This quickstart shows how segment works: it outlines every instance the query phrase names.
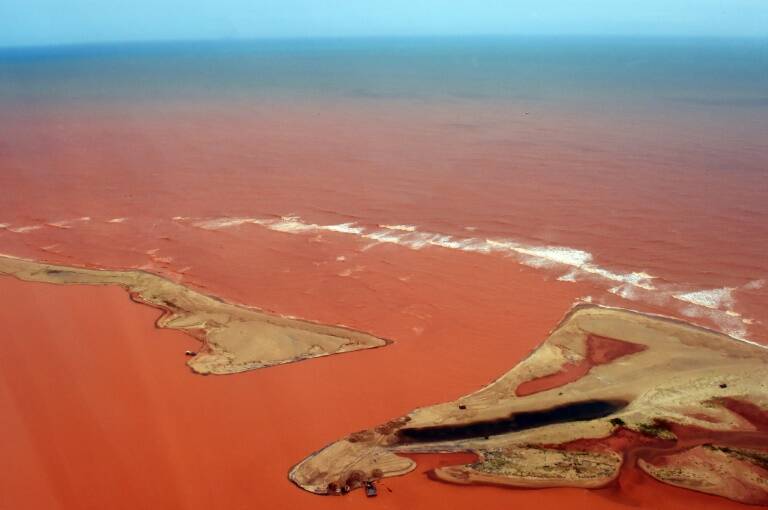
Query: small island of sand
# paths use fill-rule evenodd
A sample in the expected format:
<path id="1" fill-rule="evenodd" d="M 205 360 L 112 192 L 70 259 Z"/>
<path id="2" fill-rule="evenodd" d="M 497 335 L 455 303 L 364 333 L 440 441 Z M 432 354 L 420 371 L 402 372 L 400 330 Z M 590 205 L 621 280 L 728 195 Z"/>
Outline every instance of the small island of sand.
<path id="1" fill-rule="evenodd" d="M 124 287 L 134 301 L 161 309 L 164 313 L 157 321 L 157 327 L 181 330 L 200 340 L 204 346 L 187 362 L 193 371 L 202 374 L 228 374 L 293 362 L 305 359 L 383 346 L 390 342 L 365 333 L 338 326 L 329 326 L 293 318 L 285 317 L 230 303 L 203 294 L 154 274 L 138 270 L 117 271 L 58 266 L 0 255 L 0 275 L 8 275 L 27 281 L 61 284 L 114 285 Z"/>
<path id="2" fill-rule="evenodd" d="M 679 321 L 625 310 L 583 305 L 573 309 L 543 344 L 513 369 L 483 389 L 452 402 L 422 408 L 370 430 L 354 433 L 308 457 L 290 471 L 290 479 L 305 490 L 320 494 L 342 494 L 383 477 L 403 475 L 416 468 L 414 460 L 397 454 L 470 452 L 478 456 L 475 463 L 438 468 L 431 472 L 432 479 L 459 484 L 483 484 L 527 488 L 566 487 L 598 488 L 618 483 L 622 471 L 636 468 L 662 482 L 751 504 L 768 505 L 768 349 Z"/>

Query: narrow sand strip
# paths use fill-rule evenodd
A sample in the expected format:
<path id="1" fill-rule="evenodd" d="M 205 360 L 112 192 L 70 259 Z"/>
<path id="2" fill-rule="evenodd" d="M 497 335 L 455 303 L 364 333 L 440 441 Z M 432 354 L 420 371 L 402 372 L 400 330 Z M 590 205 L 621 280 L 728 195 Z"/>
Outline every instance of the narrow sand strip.
<path id="1" fill-rule="evenodd" d="M 28 281 L 62 284 L 117 285 L 127 290 L 134 301 L 162 309 L 164 313 L 157 321 L 158 327 L 182 330 L 203 342 L 203 349 L 187 362 L 195 372 L 203 374 L 228 374 L 293 362 L 311 358 L 387 345 L 389 341 L 340 326 L 329 326 L 274 314 L 225 302 L 219 299 L 205 295 L 151 273 L 137 270 L 116 271 L 87 269 L 46 264 L 0 255 L 0 273 Z"/>

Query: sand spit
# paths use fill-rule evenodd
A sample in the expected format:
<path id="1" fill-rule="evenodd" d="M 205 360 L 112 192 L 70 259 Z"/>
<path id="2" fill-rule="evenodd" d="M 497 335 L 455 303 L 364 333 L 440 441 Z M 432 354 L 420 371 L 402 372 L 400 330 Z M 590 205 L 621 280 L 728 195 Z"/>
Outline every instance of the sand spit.
<path id="1" fill-rule="evenodd" d="M 340 494 L 361 486 L 366 481 L 405 474 L 415 468 L 416 462 L 397 453 L 475 453 L 479 459 L 474 463 L 438 468 L 431 472 L 433 479 L 460 484 L 488 484 L 516 487 L 572 487 L 595 488 L 621 482 L 622 470 L 635 467 L 663 482 L 752 504 L 768 504 L 768 350 L 681 321 L 624 310 L 582 304 L 573 309 L 548 338 L 520 364 L 485 388 L 451 402 L 421 408 L 375 428 L 353 434 L 316 452 L 291 470 L 290 479 L 305 490 L 320 494 Z"/>
<path id="2" fill-rule="evenodd" d="M 60 284 L 117 285 L 127 290 L 134 301 L 162 309 L 164 313 L 157 321 L 157 327 L 177 329 L 187 333 L 204 343 L 201 349 L 187 364 L 196 372 L 202 374 L 228 374 L 293 362 L 311 358 L 387 345 L 387 340 L 339 326 L 329 326 L 298 319 L 281 316 L 225 302 L 200 293 L 156 275 L 138 270 L 117 271 L 88 269 L 45 264 L 7 256 L 0 256 L 0 274 L 10 275 L 22 280 Z"/>

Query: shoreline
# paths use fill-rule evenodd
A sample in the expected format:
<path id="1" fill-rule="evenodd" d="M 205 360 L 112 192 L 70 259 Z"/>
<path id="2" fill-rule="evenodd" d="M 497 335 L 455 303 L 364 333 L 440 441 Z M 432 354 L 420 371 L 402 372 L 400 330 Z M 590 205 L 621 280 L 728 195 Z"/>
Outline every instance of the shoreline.
<path id="1" fill-rule="evenodd" d="M 325 357 L 313 363 L 290 364 L 231 377 L 200 378 L 178 363 L 182 350 L 198 342 L 181 331 L 155 328 L 156 310 L 126 301 L 124 290 L 114 286 L 56 285 L 0 277 L 0 320 L 11 333 L 1 361 L 0 412 L 12 418 L 0 445 L 16 462 L 0 478 L 0 486 L 8 500 L 48 509 L 58 500 L 62 506 L 179 508 L 199 510 L 222 504 L 245 505 L 257 498 L 274 509 L 305 507 L 333 510 L 347 504 L 336 498 L 318 498 L 297 488 L 285 478 L 291 466 L 319 444 L 327 444 L 343 430 L 357 430 L 401 413 L 404 408 L 442 401 L 446 395 L 462 393 L 494 373 L 505 359 L 524 359 L 533 346 L 525 337 L 542 338 L 548 333 L 541 325 L 555 321 L 557 316 L 544 311 L 535 294 L 511 298 L 518 313 L 503 330 L 514 330 L 517 342 L 492 342 L 488 331 L 467 329 L 459 321 L 452 336 L 429 329 L 422 340 L 397 333 L 392 336 L 401 340 L 388 348 L 352 356 Z M 691 503 L 704 510 L 740 509 L 742 505 L 664 485 L 647 477 L 622 486 L 621 499 L 605 498 L 606 492 L 575 489 L 550 489 L 546 491 L 514 491 L 478 486 L 469 491 L 453 484 L 437 484 L 414 472 L 409 477 L 389 478 L 380 486 L 379 499 L 397 507 L 430 508 L 438 498 L 448 510 L 456 510 L 479 504 L 491 510 L 502 510 L 512 504 L 555 510 L 568 500 L 578 509 L 615 510 L 633 501 L 648 507 L 669 510 Z M 491 355 L 488 365 L 472 364 L 459 380 L 450 371 L 452 356 L 469 357 L 480 345 Z M 538 277 L 532 272 L 515 274 L 508 285 L 527 289 Z M 571 299 L 554 291 L 547 299 L 547 308 L 567 307 Z M 441 382 L 437 386 L 418 383 L 429 359 L 431 380 Z M 74 460 L 66 473 L 56 461 L 60 454 Z M 365 497 L 355 492 L 348 501 L 352 506 L 365 503 Z M 429 291 L 425 294 L 448 303 L 453 298 Z M 436 345 L 449 356 L 434 356 Z M 376 329 L 379 320 L 363 325 Z M 128 491 L 119 500 L 114 497 L 120 491 Z M 526 314 L 531 322 L 520 322 Z"/>
<path id="2" fill-rule="evenodd" d="M 762 373 L 768 360 L 768 350 L 677 319 L 591 305 L 579 305 L 570 310 L 544 343 L 510 371 L 482 389 L 451 402 L 418 409 L 375 428 L 357 432 L 314 453 L 290 471 L 290 479 L 305 490 L 318 494 L 344 494 L 367 483 L 413 471 L 417 465 L 399 453 L 475 453 L 480 460 L 470 464 L 441 467 L 429 473 L 432 478 L 463 485 L 476 483 L 529 488 L 556 487 L 604 488 L 617 480 L 622 469 L 636 468 L 660 481 L 750 504 L 768 505 L 768 391 Z M 530 389 L 531 383 L 554 376 L 572 364 L 587 364 L 575 379 Z"/>
<path id="3" fill-rule="evenodd" d="M 183 331 L 203 343 L 200 352 L 187 351 L 194 356 L 186 363 L 195 372 L 201 374 L 230 374 L 323 356 L 385 346 L 393 342 L 340 326 L 330 326 L 301 319 L 273 314 L 260 310 L 226 302 L 220 298 L 206 295 L 157 275 L 141 270 L 120 270 L 90 269 L 41 263 L 18 258 L 0 255 L 0 274 L 26 281 L 56 284 L 115 285 L 123 288 L 135 302 L 160 309 L 164 312 L 155 323 L 158 328 L 169 328 Z"/>

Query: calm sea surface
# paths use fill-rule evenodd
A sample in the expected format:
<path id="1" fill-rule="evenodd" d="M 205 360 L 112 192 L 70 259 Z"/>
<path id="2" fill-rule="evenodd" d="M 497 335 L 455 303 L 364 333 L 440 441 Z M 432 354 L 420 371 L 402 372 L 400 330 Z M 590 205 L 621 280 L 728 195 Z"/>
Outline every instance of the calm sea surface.
<path id="1" fill-rule="evenodd" d="M 526 38 L 315 40 L 208 43 L 173 43 L 0 50 L 0 98 L 5 102 L 57 100 L 93 100 L 168 99 L 209 97 L 274 98 L 278 97 L 412 99 L 437 101 L 453 99 L 512 100 L 535 103 L 570 100 L 620 100 L 645 101 L 658 105 L 694 104 L 701 107 L 768 108 L 768 44 L 767 40 L 578 38 Z"/>

